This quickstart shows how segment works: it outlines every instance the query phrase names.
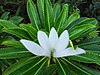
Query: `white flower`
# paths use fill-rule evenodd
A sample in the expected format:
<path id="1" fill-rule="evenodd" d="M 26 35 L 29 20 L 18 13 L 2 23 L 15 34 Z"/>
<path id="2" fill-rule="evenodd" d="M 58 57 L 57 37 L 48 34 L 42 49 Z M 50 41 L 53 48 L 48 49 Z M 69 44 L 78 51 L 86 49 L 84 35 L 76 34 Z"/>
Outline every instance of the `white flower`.
<path id="1" fill-rule="evenodd" d="M 53 57 L 57 57 L 55 58 L 69 56 L 80 54 L 85 53 L 85 51 L 83 49 L 79 48 L 78 47 L 75 51 L 72 47 L 68 47 L 67 49 L 67 47 L 69 43 L 69 35 L 67 30 L 63 31 L 63 32 L 58 39 L 58 35 L 55 29 L 52 27 L 51 32 L 50 30 L 49 38 L 46 33 L 42 31 L 38 31 L 38 40 L 40 45 L 39 45 L 36 43 L 32 41 L 26 40 L 24 39 L 20 40 L 21 42 L 26 48 L 27 49 L 32 53 L 38 56 L 46 56 L 51 57 L 51 54 L 53 54 Z"/>

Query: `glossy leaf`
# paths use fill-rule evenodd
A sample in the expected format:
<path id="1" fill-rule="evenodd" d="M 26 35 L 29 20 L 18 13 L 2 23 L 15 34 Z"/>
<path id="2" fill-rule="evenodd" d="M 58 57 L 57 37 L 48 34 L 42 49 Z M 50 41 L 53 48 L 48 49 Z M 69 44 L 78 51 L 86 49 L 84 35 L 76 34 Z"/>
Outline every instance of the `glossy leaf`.
<path id="1" fill-rule="evenodd" d="M 19 16 L 12 16 L 14 17 L 10 17 L 9 20 L 13 23 L 17 25 L 23 20 L 23 18 Z"/>
<path id="2" fill-rule="evenodd" d="M 92 24 L 97 25 L 98 23 L 98 21 L 94 18 L 87 18 L 87 19 L 80 23 L 80 25 L 85 24 Z"/>
<path id="3" fill-rule="evenodd" d="M 85 32 L 93 28 L 96 28 L 96 26 L 91 24 L 82 24 L 84 25 L 77 26 L 70 30 L 69 31 L 71 41 L 72 40 L 76 39 L 77 38 Z"/>
<path id="4" fill-rule="evenodd" d="M 32 56 L 32 54 L 24 48 L 0 48 L 0 59 L 11 59 L 25 57 Z"/>
<path id="5" fill-rule="evenodd" d="M 84 75 L 90 75 L 90 73 L 81 68 L 80 68 L 69 61 L 67 59 L 63 58 L 61 59 L 56 59 L 57 66 L 58 68 L 57 67 L 59 75 L 75 75 L 79 74 Z"/>
<path id="6" fill-rule="evenodd" d="M 100 55 L 95 53 L 91 51 L 87 51 L 86 54 L 79 55 L 73 56 L 68 57 L 70 58 L 77 61 L 87 63 L 94 63 L 100 65 Z"/>
<path id="7" fill-rule="evenodd" d="M 67 74 L 72 75 L 70 74 L 74 75 L 73 74 L 70 69 L 69 69 L 67 65 L 69 64 L 65 63 L 67 64 L 63 64 L 59 59 L 56 59 L 57 70 L 59 75 L 69 75 Z M 65 65 L 66 65 L 66 66 L 65 67 Z"/>
<path id="8" fill-rule="evenodd" d="M 28 59 L 23 59 L 13 65 L 6 70 L 3 74 L 4 75 L 26 75 L 30 74 L 35 75 L 43 75 L 39 73 L 41 72 L 40 71 L 44 69 L 47 64 L 47 60 L 48 60 L 46 57 L 42 58 L 36 57 L 32 57 Z"/>
<path id="9" fill-rule="evenodd" d="M 92 68 L 91 67 L 87 67 L 80 64 L 80 65 L 77 63 L 72 63 L 79 67 L 85 70 L 86 70 L 86 71 L 91 73 L 91 75 L 99 75 L 100 73 L 100 71 Z"/>
<path id="10" fill-rule="evenodd" d="M 45 27 L 45 20 L 44 7 L 44 0 L 37 0 L 37 4 L 39 13 L 41 24 L 42 27 Z"/>
<path id="11" fill-rule="evenodd" d="M 44 9 L 45 13 L 44 11 L 45 17 L 45 29 L 48 31 L 50 31 L 50 28 L 53 26 L 54 22 L 54 15 L 52 5 L 50 1 L 51 0 L 44 0 L 44 7 L 45 11 Z"/>
<path id="12" fill-rule="evenodd" d="M 71 23 L 70 24 L 66 29 L 69 30 L 78 25 L 82 22 L 87 19 L 86 17 L 82 17 L 76 20 Z"/>
<path id="13" fill-rule="evenodd" d="M 63 7 L 61 12 L 56 22 L 55 23 L 55 27 L 57 30 L 58 33 L 61 27 L 64 23 L 65 22 L 67 17 L 68 17 L 68 4 L 65 4 Z"/>
<path id="14" fill-rule="evenodd" d="M 71 14 L 62 27 L 62 30 L 66 29 L 70 24 L 80 18 L 80 15 L 78 13 L 74 13 L 72 14 Z"/>
<path id="15" fill-rule="evenodd" d="M 100 72 L 96 70 L 94 70 L 90 68 L 88 68 L 80 64 L 79 66 L 79 63 L 76 63 L 68 60 L 64 58 L 61 60 L 66 63 L 68 63 L 69 67 L 73 72 L 74 70 L 74 73 L 82 75 L 96 75 L 97 74 L 98 75 Z M 94 73 L 94 71 L 95 71 L 95 72 Z M 96 72 L 98 73 L 95 73 Z"/>
<path id="16" fill-rule="evenodd" d="M 54 22 L 56 22 L 58 17 L 60 14 L 61 9 L 61 5 L 57 3 L 56 3 L 53 8 L 54 14 Z"/>
<path id="17" fill-rule="evenodd" d="M 96 37 L 94 38 L 86 39 L 79 42 L 78 45 L 79 46 L 89 45 L 94 44 L 99 44 L 100 42 L 100 37 Z"/>
<path id="18" fill-rule="evenodd" d="M 86 24 L 90 24 L 97 25 L 97 20 L 93 18 L 90 18 L 82 17 L 72 22 L 66 29 L 70 30 L 72 28 L 79 25 Z"/>
<path id="19" fill-rule="evenodd" d="M 23 45 L 19 42 L 21 41 L 11 40 L 7 40 L 5 41 L 4 41 L 0 44 L 3 45 L 13 47 L 19 48 L 17 47 L 23 47 Z"/>
<path id="20" fill-rule="evenodd" d="M 27 3 L 27 10 L 29 18 L 33 26 L 34 27 L 38 30 L 39 30 L 40 24 L 40 22 L 37 10 L 36 11 L 36 7 L 32 0 L 28 0 Z"/>
<path id="21" fill-rule="evenodd" d="M 20 24 L 20 27 L 27 31 L 33 40 L 36 40 L 37 36 L 37 30 L 34 28 L 33 28 L 31 24 Z"/>
<path id="22" fill-rule="evenodd" d="M 5 32 L 16 36 L 22 39 L 31 39 L 31 38 L 28 33 L 24 30 L 20 28 L 9 28 L 11 29 L 7 28 L 9 29 L 6 28 L 2 30 L 4 31 L 2 32 Z"/>
<path id="23" fill-rule="evenodd" d="M 100 54 L 100 46 L 97 44 L 93 44 L 89 45 L 86 45 L 78 46 L 86 50 L 94 52 L 98 54 Z"/>
<path id="24" fill-rule="evenodd" d="M 9 21 L 4 20 L 0 20 L 0 25 L 6 28 L 18 28 L 17 25 L 16 25 L 13 23 Z"/>

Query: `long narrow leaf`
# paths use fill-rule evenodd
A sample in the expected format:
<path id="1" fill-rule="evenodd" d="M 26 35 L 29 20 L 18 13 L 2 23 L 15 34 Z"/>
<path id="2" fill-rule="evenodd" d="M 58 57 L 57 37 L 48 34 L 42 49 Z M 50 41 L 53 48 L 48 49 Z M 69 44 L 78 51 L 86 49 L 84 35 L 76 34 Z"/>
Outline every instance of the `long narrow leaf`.
<path id="1" fill-rule="evenodd" d="M 87 51 L 86 54 L 79 55 L 73 56 L 68 57 L 70 58 L 77 61 L 87 63 L 94 63 L 100 65 L 100 55 L 95 53 L 91 51 Z"/>
<path id="2" fill-rule="evenodd" d="M 94 38 L 86 39 L 81 41 L 76 45 L 80 46 L 88 45 L 95 44 L 99 44 L 100 42 L 100 37 L 96 37 Z"/>
<path id="3" fill-rule="evenodd" d="M 48 60 L 46 57 L 42 58 L 37 57 L 33 57 L 28 59 L 23 59 L 16 63 L 5 71 L 3 74 L 4 75 L 26 75 L 30 74 L 35 75 L 43 75 L 39 73 L 40 71 L 44 69 L 47 63 L 47 59 Z"/>
<path id="4" fill-rule="evenodd" d="M 27 39 L 31 40 L 32 39 L 28 33 L 24 30 L 20 28 L 9 28 L 11 29 L 7 28 L 9 29 L 6 28 L 2 30 L 4 31 L 2 32 L 5 32 L 16 36 L 22 39 Z"/>
<path id="5" fill-rule="evenodd" d="M 57 30 L 58 33 L 60 29 L 61 28 L 65 21 L 68 16 L 68 4 L 65 4 L 63 7 L 61 12 L 55 24 L 55 27 Z"/>
<path id="6" fill-rule="evenodd" d="M 85 32 L 91 29 L 96 28 L 96 26 L 91 24 L 82 24 L 84 25 L 77 26 L 70 30 L 69 31 L 71 41 L 72 40 L 77 38 Z"/>
<path id="7" fill-rule="evenodd" d="M 11 40 L 7 40 L 5 41 L 4 41 L 0 44 L 3 45 L 13 47 L 19 48 L 17 47 L 23 47 L 23 45 L 19 42 L 21 41 Z"/>
<path id="8" fill-rule="evenodd" d="M 69 17 L 66 21 L 62 27 L 62 30 L 66 29 L 71 23 L 80 18 L 80 15 L 77 13 L 73 13 L 73 14 L 69 16 Z"/>
<path id="9" fill-rule="evenodd" d="M 37 0 L 37 4 L 39 13 L 41 24 L 42 27 L 45 27 L 45 21 L 44 8 L 44 0 Z"/>
<path id="10" fill-rule="evenodd" d="M 68 63 L 69 68 L 75 73 L 77 74 L 75 75 L 79 74 L 78 75 L 80 74 L 81 75 L 94 75 L 93 72 L 89 71 L 85 68 L 80 67 L 79 64 L 77 64 L 68 60 L 64 58 L 61 60 L 63 63 Z M 84 67 L 84 66 L 83 65 L 83 67 Z"/>
<path id="11" fill-rule="evenodd" d="M 100 46 L 97 44 L 93 44 L 89 45 L 83 45 L 79 46 L 79 47 L 89 51 L 91 51 L 95 53 L 100 54 Z"/>
<path id="12" fill-rule="evenodd" d="M 9 16 L 10 12 L 5 12 L 1 15 L 1 19 L 7 20 L 8 18 L 8 14 Z"/>
<path id="13" fill-rule="evenodd" d="M 27 31 L 33 40 L 36 40 L 37 36 L 37 30 L 36 29 L 31 26 L 33 25 L 27 24 L 20 24 L 20 27 Z"/>
<path id="14" fill-rule="evenodd" d="M 44 9 L 45 13 L 45 27 L 47 31 L 50 31 L 51 26 L 53 26 L 54 22 L 54 15 L 52 5 L 50 1 L 51 0 L 44 0 L 44 7 L 45 11 Z"/>
<path id="15" fill-rule="evenodd" d="M 17 28 L 18 26 L 11 22 L 6 20 L 0 20 L 0 25 L 6 28 Z"/>
<path id="16" fill-rule="evenodd" d="M 61 7 L 60 4 L 56 3 L 53 8 L 54 14 L 54 22 L 56 22 L 58 17 L 60 14 Z"/>
<path id="17" fill-rule="evenodd" d="M 32 56 L 32 54 L 24 48 L 0 48 L 0 59 L 11 59 L 25 57 Z"/>
<path id="18" fill-rule="evenodd" d="M 36 11 L 36 7 L 32 0 L 28 0 L 27 3 L 27 9 L 28 15 L 33 26 L 34 27 L 38 30 L 39 30 L 40 24 L 40 22 L 37 10 Z"/>

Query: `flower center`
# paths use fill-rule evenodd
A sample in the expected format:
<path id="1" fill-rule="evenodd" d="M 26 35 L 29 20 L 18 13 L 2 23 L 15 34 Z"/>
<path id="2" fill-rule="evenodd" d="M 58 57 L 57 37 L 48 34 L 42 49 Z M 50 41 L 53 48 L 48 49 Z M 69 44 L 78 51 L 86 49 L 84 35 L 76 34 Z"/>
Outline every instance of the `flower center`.
<path id="1" fill-rule="evenodd" d="M 55 51 L 55 49 L 51 49 L 51 57 L 52 57 Z"/>

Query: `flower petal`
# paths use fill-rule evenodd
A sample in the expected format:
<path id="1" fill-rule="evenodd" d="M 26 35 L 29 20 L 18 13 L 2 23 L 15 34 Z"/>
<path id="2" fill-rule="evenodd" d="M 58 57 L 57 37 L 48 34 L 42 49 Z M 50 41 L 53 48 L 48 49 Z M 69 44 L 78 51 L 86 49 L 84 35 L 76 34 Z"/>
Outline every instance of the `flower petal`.
<path id="1" fill-rule="evenodd" d="M 59 50 L 57 51 L 63 50 L 68 46 L 69 42 L 69 35 L 67 30 L 65 30 L 60 36 L 58 42 L 56 50 Z"/>
<path id="2" fill-rule="evenodd" d="M 32 41 L 21 39 L 23 40 L 20 40 L 23 45 L 24 45 L 26 49 L 30 51 L 32 53 L 39 56 L 49 56 L 50 58 L 50 51 L 48 51 L 44 49 L 34 42 Z"/>
<path id="3" fill-rule="evenodd" d="M 60 57 L 71 56 L 79 54 L 85 53 L 85 50 L 84 50 L 80 48 L 79 48 L 75 50 L 74 51 L 72 47 L 70 47 L 64 50 L 60 51 L 54 53 L 54 57 L 58 57 L 56 58 Z"/>
<path id="4" fill-rule="evenodd" d="M 49 35 L 49 40 L 51 49 L 55 49 L 56 45 L 58 41 L 58 35 L 54 27 L 52 27 L 52 28 Z"/>
<path id="5" fill-rule="evenodd" d="M 49 50 L 50 46 L 49 48 L 49 41 L 48 37 L 46 33 L 42 31 L 38 31 L 38 40 L 40 45 L 45 49 Z"/>

